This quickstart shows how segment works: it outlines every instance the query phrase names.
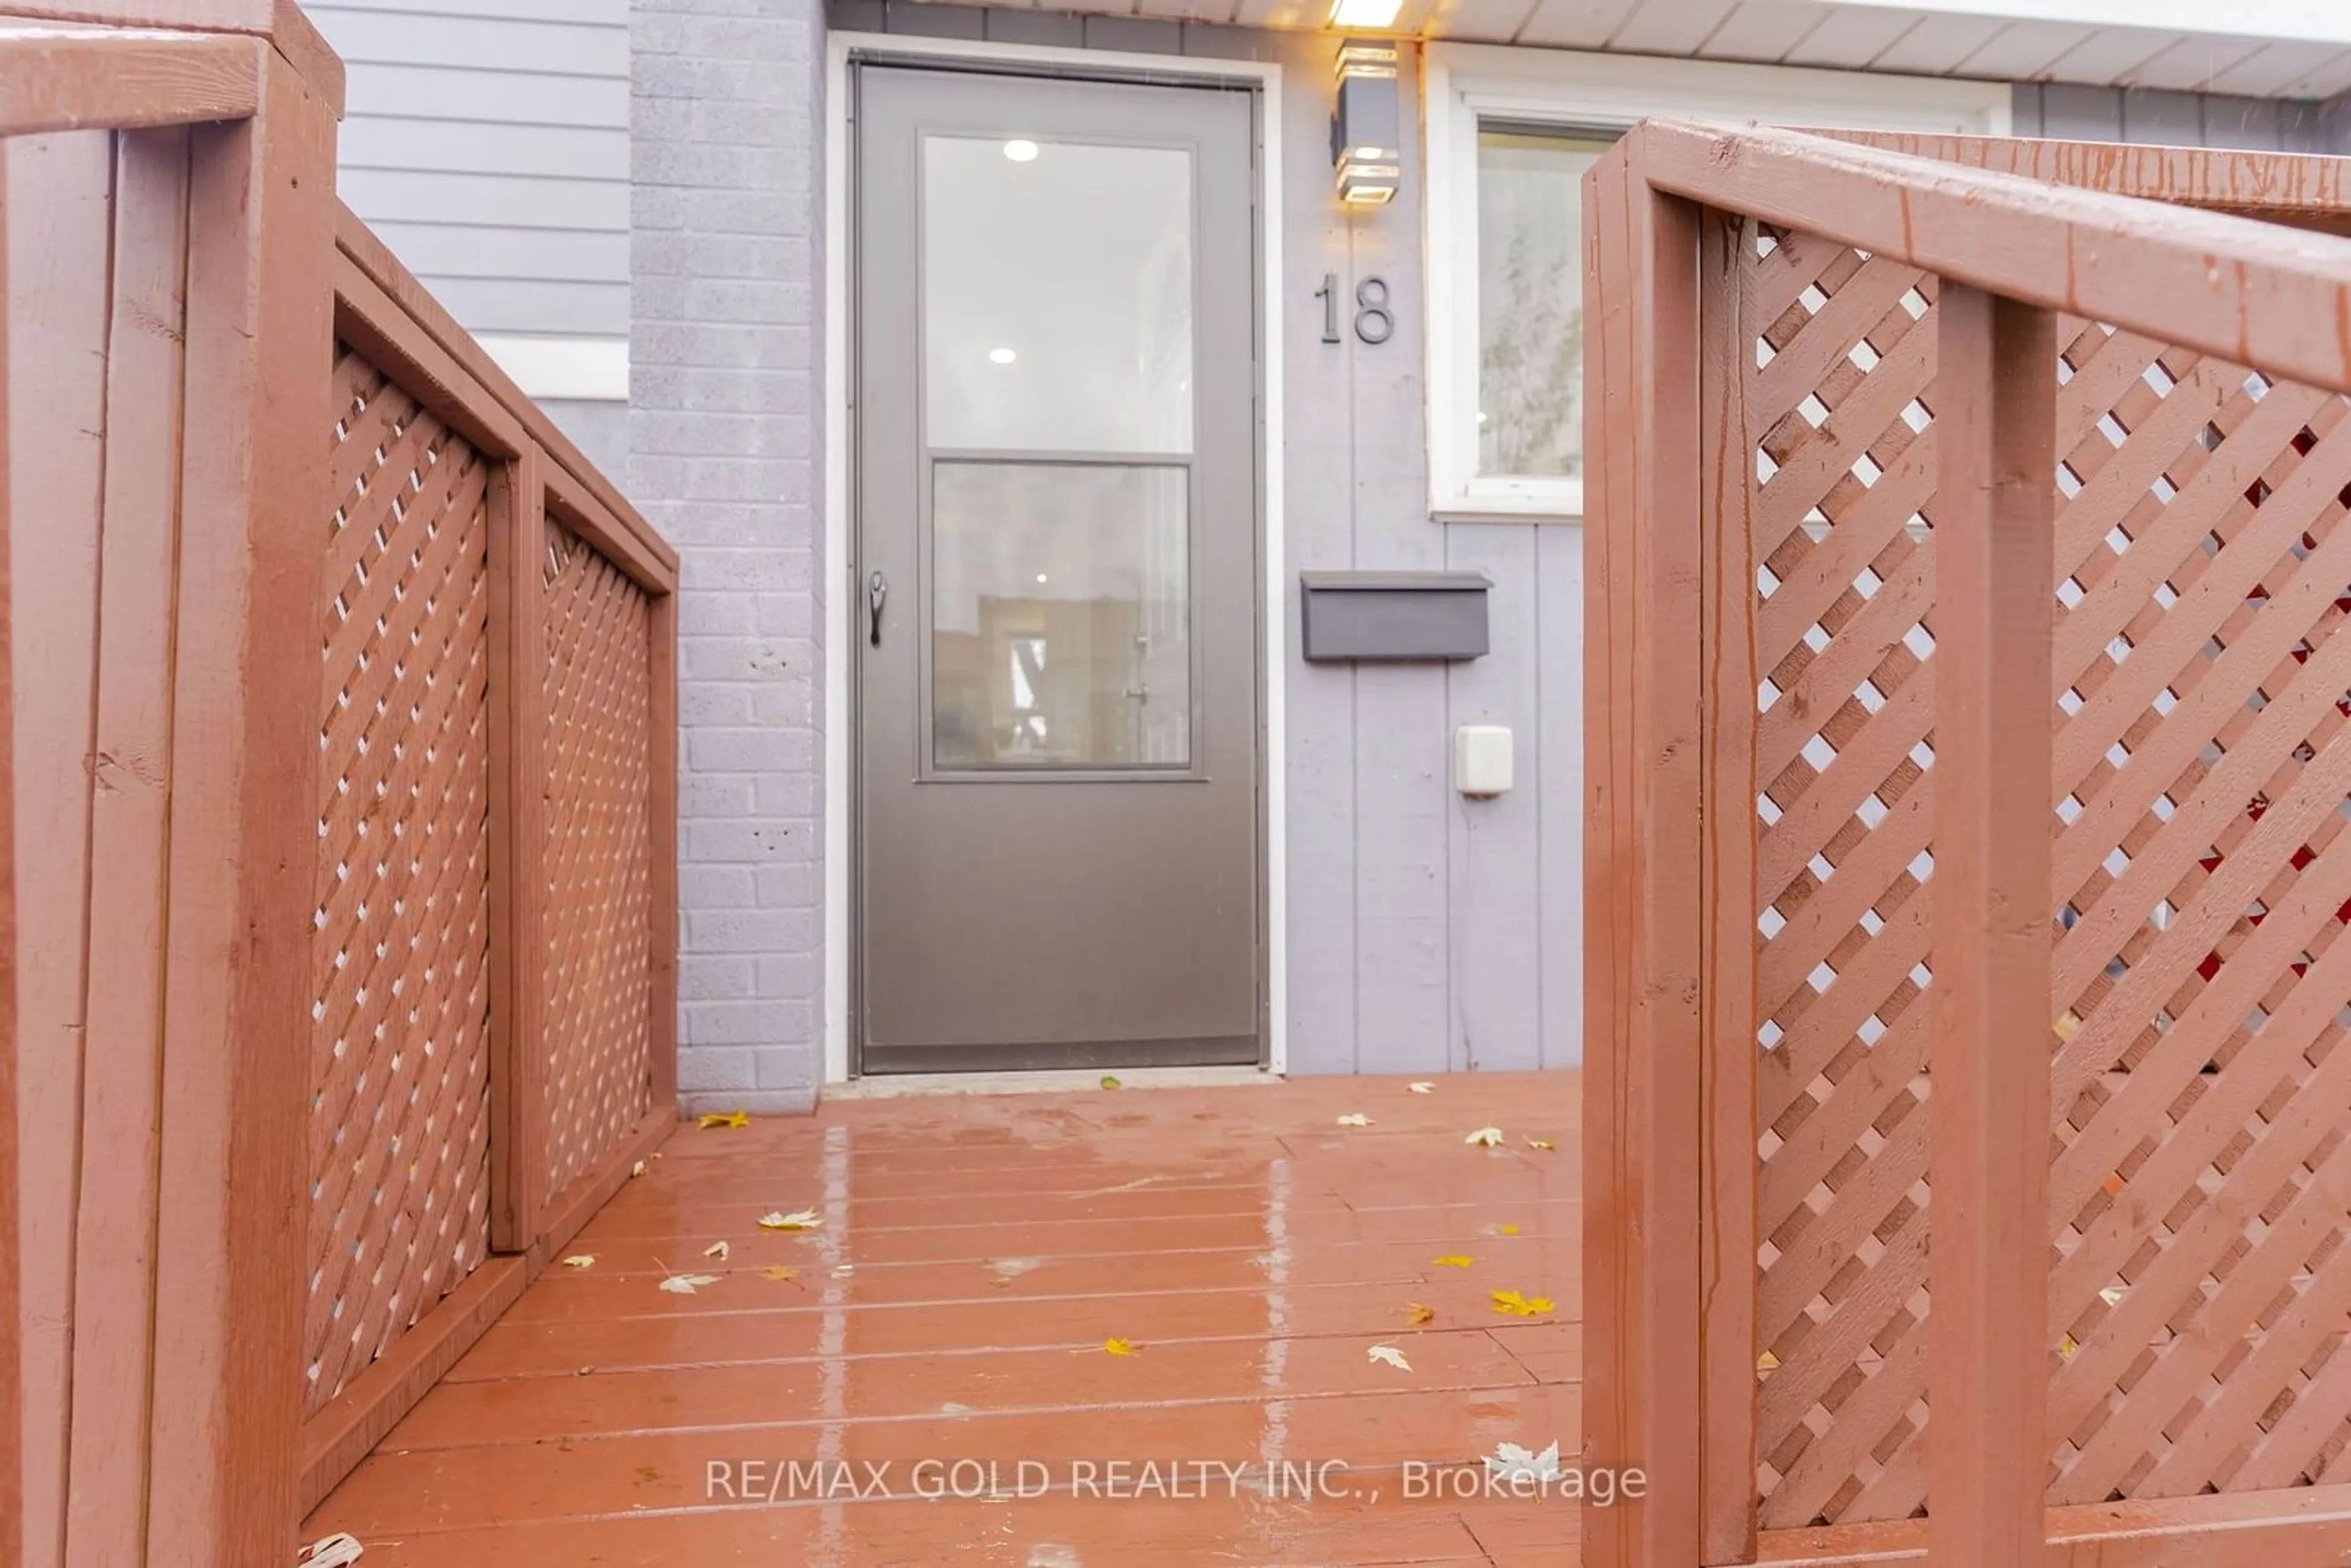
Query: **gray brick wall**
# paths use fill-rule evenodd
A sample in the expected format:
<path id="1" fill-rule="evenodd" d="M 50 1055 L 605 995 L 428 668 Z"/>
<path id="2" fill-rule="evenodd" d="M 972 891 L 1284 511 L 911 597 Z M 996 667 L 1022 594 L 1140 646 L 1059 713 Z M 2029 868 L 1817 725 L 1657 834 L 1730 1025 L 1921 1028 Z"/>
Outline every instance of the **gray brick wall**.
<path id="1" fill-rule="evenodd" d="M 825 105 L 822 0 L 636 0 L 632 11 L 632 364 L 628 477 L 632 498 L 681 551 L 681 1093 L 690 1109 L 802 1110 L 813 1103 L 822 1071 L 822 642 L 821 154 Z"/>

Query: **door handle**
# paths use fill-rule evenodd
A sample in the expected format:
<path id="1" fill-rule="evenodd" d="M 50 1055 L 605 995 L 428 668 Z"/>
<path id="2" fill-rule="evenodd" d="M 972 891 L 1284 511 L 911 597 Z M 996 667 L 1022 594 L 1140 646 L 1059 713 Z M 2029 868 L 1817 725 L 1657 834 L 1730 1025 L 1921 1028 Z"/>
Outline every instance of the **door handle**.
<path id="1" fill-rule="evenodd" d="M 871 574 L 868 586 L 868 595 L 871 622 L 870 635 L 872 646 L 878 647 L 882 644 L 883 614 L 888 591 L 885 578 L 878 569 Z"/>

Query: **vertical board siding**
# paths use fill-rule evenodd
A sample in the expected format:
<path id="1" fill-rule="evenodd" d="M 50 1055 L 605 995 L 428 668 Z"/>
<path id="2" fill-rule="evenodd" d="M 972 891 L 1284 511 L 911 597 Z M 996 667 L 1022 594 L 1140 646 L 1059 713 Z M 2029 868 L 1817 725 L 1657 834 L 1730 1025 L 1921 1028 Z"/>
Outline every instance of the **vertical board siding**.
<path id="1" fill-rule="evenodd" d="M 340 194 L 471 332 L 624 340 L 629 329 L 630 60 L 628 0 L 330 0 L 304 7 L 348 67 L 347 109 L 340 139 Z"/>
<path id="2" fill-rule="evenodd" d="M 1585 912 L 1583 891 L 1586 763 L 1583 625 L 1585 537 L 1583 528 L 1550 528 L 1536 529 L 1537 584 L 1534 595 L 1539 668 L 1534 727 L 1541 739 L 1539 778 L 1532 781 L 1539 798 L 1539 946 L 1543 1006 L 1539 1021 L 1541 1064 L 1548 1068 L 1580 1063 L 1583 1057 L 1582 984 Z"/>
<path id="3" fill-rule="evenodd" d="M 1266 763 L 1288 771 L 1289 973 L 1287 990 L 1289 1063 L 1292 1071 L 1353 1071 L 1359 1066 L 1359 1031 L 1370 1010 L 1359 998 L 1355 979 L 1362 940 L 1356 832 L 1361 783 L 1355 763 L 1362 725 L 1358 671 L 1350 665 L 1306 664 L 1299 655 L 1300 619 L 1289 618 L 1290 648 L 1279 651 L 1286 681 L 1287 756 Z M 1352 392 L 1344 376 L 1344 350 L 1322 344 L 1319 311 L 1303 308 L 1283 312 L 1286 438 L 1282 591 L 1289 592 L 1297 570 L 1349 570 L 1363 562 L 1353 529 Z M 1332 204 L 1291 200 L 1280 218 L 1290 279 L 1306 279 L 1309 295 L 1325 272 L 1344 272 L 1347 224 Z M 1217 40 L 1252 54 L 1256 46 L 1279 50 L 1286 79 L 1327 79 L 1330 53 L 1317 39 L 1237 34 Z M 1283 147 L 1327 145 L 1328 106 L 1318 95 L 1289 93 L 1283 97 Z M 1285 186 L 1329 176 L 1295 151 L 1283 172 Z"/>
<path id="4" fill-rule="evenodd" d="M 1481 572 L 1489 578 L 1490 654 L 1447 667 L 1447 730 L 1467 724 L 1500 724 L 1514 730 L 1513 789 L 1495 800 L 1472 800 L 1447 790 L 1452 932 L 1452 1032 L 1447 1065 L 1457 1070 L 1509 1071 L 1543 1066 L 1542 858 L 1546 800 L 1541 696 L 1544 682 L 1560 677 L 1542 659 L 1543 603 L 1537 556 L 1545 529 L 1505 523 L 1447 526 L 1447 569 Z M 1578 818 L 1573 810 L 1552 827 L 1571 831 Z"/>
<path id="5" fill-rule="evenodd" d="M 2101 87 L 2063 83 L 2020 83 L 2014 89 L 2013 128 L 2015 135 L 2064 140 L 2197 145 L 2253 151 L 2297 152 L 2334 152 L 2324 121 L 2323 106 L 2316 101 Z"/>
<path id="6" fill-rule="evenodd" d="M 1456 801 L 1451 786 L 1447 666 L 1439 664 L 1364 664 L 1356 668 L 1355 820 L 1357 1071 L 1395 1073 L 1460 1066 L 1451 1056 L 1455 940 L 1449 825 Z M 1427 519 L 1424 395 L 1426 302 L 1421 285 L 1421 183 L 1409 153 L 1398 193 L 1387 206 L 1332 225 L 1344 248 L 1309 252 L 1290 276 L 1338 273 L 1343 343 L 1313 345 L 1319 358 L 1291 368 L 1286 419 L 1291 427 L 1331 423 L 1345 434 L 1352 468 L 1344 486 L 1293 472 L 1286 476 L 1293 507 L 1305 485 L 1349 507 L 1356 567 L 1439 570 L 1446 565 L 1447 535 Z M 1290 144 L 1286 187 L 1294 209 L 1335 213 L 1327 138 Z M 1383 282 L 1393 330 L 1385 341 L 1367 344 L 1354 331 L 1359 298 L 1374 278 Z M 1303 406 L 1310 390 L 1301 374 L 1343 378 L 1345 402 Z M 1327 114 L 1327 94 L 1305 82 L 1331 80 L 1326 63 L 1318 76 L 1292 77 L 1288 94 Z M 1407 96 L 1419 75 L 1416 51 L 1400 49 L 1397 90 Z M 1313 317 L 1311 289 L 1291 283 L 1290 293 L 1301 313 Z M 1335 57 L 1336 38 L 1318 40 L 1324 60 Z M 1320 567 L 1291 552 L 1291 571 Z M 1314 1070 L 1292 1056 L 1292 1070 Z"/>

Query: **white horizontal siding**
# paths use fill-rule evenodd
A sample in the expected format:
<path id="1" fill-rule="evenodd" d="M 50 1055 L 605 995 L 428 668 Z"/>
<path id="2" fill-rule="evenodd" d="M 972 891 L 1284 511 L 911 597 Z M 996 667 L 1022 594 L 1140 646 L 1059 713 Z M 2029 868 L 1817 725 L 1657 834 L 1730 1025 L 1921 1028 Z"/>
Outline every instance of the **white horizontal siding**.
<path id="1" fill-rule="evenodd" d="M 488 69 L 478 67 L 440 68 L 373 63 L 353 76 L 347 96 L 347 112 L 369 119 L 424 120 L 606 131 L 627 124 L 629 85 L 627 78 Z"/>
<path id="2" fill-rule="evenodd" d="M 426 63 L 528 74 L 549 74 L 626 79 L 629 66 L 625 5 L 591 0 L 566 20 L 520 18 L 506 15 L 508 0 L 485 0 L 459 14 L 453 0 L 450 10 L 427 16 L 406 10 L 323 5 L 308 8 L 315 21 L 348 63 L 402 65 Z"/>
<path id="3" fill-rule="evenodd" d="M 629 196 L 626 180 L 554 179 L 539 176 L 360 168 L 345 162 L 339 186 L 342 199 L 376 226 L 397 223 L 486 225 L 509 230 L 549 229 L 626 235 L 629 218 Z"/>
<path id="4" fill-rule="evenodd" d="M 340 134 L 340 194 L 471 332 L 494 338 L 540 337 L 625 341 L 629 328 L 629 0 L 329 0 L 306 8 L 348 67 L 347 112 Z"/>
<path id="5" fill-rule="evenodd" d="M 399 169 L 528 175 L 555 180 L 615 178 L 625 183 L 628 171 L 628 133 L 625 128 L 600 130 L 429 119 L 351 116 L 342 127 L 343 159 L 348 167 L 370 169 Z"/>

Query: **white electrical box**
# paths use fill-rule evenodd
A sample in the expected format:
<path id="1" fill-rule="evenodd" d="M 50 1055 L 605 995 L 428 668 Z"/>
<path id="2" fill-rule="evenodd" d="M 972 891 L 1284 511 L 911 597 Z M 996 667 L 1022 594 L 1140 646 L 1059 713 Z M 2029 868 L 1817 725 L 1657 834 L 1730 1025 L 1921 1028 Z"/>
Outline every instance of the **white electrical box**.
<path id="1" fill-rule="evenodd" d="M 1513 733 L 1507 726 L 1467 725 L 1457 727 L 1455 755 L 1455 783 L 1458 792 L 1468 798 L 1490 798 L 1507 793 L 1513 786 Z"/>

